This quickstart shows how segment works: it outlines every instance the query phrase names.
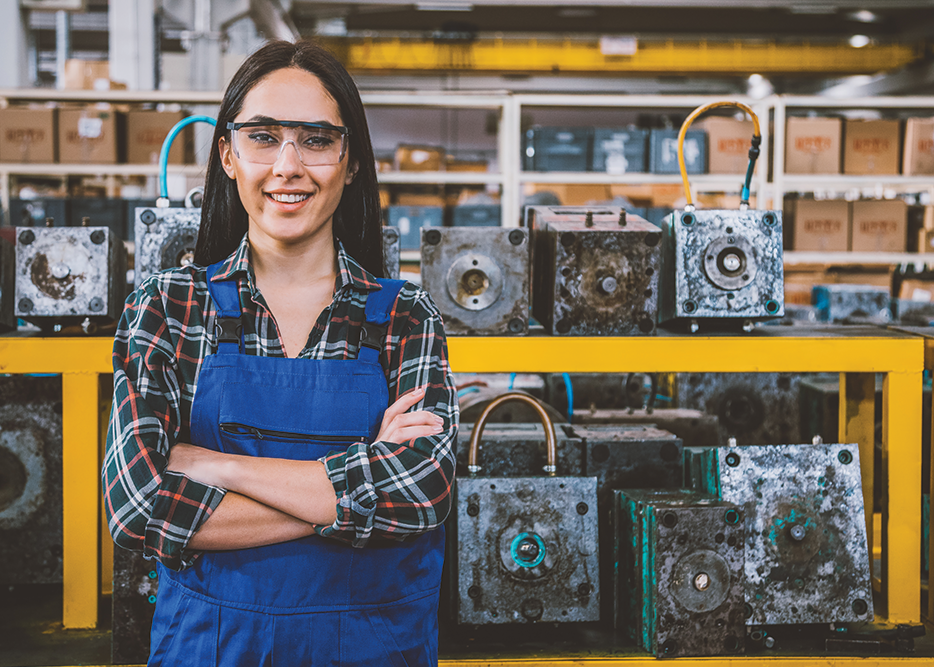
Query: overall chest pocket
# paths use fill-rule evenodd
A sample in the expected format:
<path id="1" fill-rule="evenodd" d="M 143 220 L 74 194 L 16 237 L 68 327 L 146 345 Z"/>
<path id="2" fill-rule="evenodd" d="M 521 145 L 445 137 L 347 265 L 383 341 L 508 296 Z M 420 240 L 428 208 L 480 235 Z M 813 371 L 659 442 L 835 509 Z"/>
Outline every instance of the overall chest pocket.
<path id="1" fill-rule="evenodd" d="M 229 453 L 243 455 L 282 458 L 296 460 L 310 460 L 319 458 L 333 451 L 344 451 L 349 445 L 366 440 L 364 435 L 333 435 L 284 431 L 268 429 L 235 422 L 222 422 L 219 426 L 223 450 Z"/>

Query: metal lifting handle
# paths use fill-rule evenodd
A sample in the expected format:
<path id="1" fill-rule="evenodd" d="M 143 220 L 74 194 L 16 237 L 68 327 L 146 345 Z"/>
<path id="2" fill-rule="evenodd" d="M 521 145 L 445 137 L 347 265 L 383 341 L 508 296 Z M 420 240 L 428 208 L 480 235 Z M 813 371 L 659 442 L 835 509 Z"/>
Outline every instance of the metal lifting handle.
<path id="1" fill-rule="evenodd" d="M 755 113 L 748 105 L 733 101 L 722 101 L 708 104 L 697 108 L 686 118 L 680 129 L 678 137 L 678 158 L 680 171 L 684 187 L 686 199 L 686 209 L 693 210 L 694 206 L 684 157 L 683 145 L 688 128 L 697 117 L 709 110 L 721 107 L 737 107 L 744 111 L 751 116 L 754 124 L 754 132 L 749 153 L 749 163 L 741 195 L 741 210 L 745 210 L 749 203 L 751 182 L 755 163 L 760 153 L 761 135 L 759 120 Z"/>
<path id="2" fill-rule="evenodd" d="M 468 457 L 468 470 L 472 476 L 481 470 L 477 462 L 480 438 L 490 415 L 496 408 L 505 403 L 517 401 L 525 403 L 535 410 L 540 419 L 545 431 L 547 458 L 546 464 L 543 469 L 548 475 L 554 476 L 556 472 L 556 436 L 554 424 L 548 413 L 538 400 L 526 394 L 517 392 L 512 392 L 500 396 L 495 399 L 486 407 L 477 420 L 471 433 Z"/>
<path id="3" fill-rule="evenodd" d="M 216 119 L 208 116 L 200 115 L 196 115 L 187 117 L 180 121 L 172 128 L 163 142 L 160 153 L 159 162 L 159 170 L 160 198 L 157 202 L 157 207 L 164 208 L 169 206 L 167 179 L 167 167 L 169 154 L 173 141 L 180 131 L 189 125 L 196 122 L 206 122 L 216 127 Z"/>

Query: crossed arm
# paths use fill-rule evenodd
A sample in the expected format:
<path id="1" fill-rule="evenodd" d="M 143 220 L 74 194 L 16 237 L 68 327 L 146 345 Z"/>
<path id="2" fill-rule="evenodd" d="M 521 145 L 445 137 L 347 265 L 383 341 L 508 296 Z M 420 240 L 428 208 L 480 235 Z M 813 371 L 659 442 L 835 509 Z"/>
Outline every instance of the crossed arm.
<path id="1" fill-rule="evenodd" d="M 330 525 L 337 519 L 335 491 L 322 462 L 241 456 L 209 450 L 188 443 L 177 443 L 169 452 L 168 470 L 184 474 L 199 482 L 226 489 L 227 493 L 211 515 L 189 541 L 188 548 L 200 550 L 221 550 L 261 546 L 295 539 L 313 534 L 315 525 Z M 404 394 L 385 411 L 377 441 L 400 444 L 416 438 L 440 434 L 444 420 L 427 411 L 406 412 L 425 396 L 424 389 L 419 388 Z"/>

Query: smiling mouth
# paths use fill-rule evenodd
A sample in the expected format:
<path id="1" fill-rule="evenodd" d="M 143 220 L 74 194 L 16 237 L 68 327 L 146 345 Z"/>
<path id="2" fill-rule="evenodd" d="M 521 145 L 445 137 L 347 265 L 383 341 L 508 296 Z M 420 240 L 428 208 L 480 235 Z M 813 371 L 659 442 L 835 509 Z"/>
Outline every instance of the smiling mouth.
<path id="1" fill-rule="evenodd" d="M 268 193 L 268 196 L 274 200 L 281 203 L 296 203 L 301 202 L 309 198 L 310 194 L 288 194 Z"/>

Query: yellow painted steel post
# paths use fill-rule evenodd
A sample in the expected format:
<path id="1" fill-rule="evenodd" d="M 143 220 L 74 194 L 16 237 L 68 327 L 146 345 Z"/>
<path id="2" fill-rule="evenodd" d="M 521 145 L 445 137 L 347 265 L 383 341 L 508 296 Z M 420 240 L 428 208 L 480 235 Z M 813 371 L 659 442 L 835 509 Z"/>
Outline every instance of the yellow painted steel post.
<path id="1" fill-rule="evenodd" d="M 922 371 L 916 372 L 891 372 L 886 374 L 883 395 L 883 482 L 885 486 L 883 509 L 883 587 L 887 603 L 887 620 L 891 623 L 916 623 L 920 622 L 921 514 L 920 500 L 921 484 L 921 431 Z"/>
<path id="2" fill-rule="evenodd" d="M 100 589 L 100 573 L 99 424 L 99 375 L 91 372 L 71 372 L 62 375 L 63 400 L 63 624 L 66 629 L 93 628 L 97 626 Z"/>
<path id="3" fill-rule="evenodd" d="M 99 511 L 101 530 L 100 529 L 101 595 L 111 595 L 113 580 L 113 561 L 114 543 L 107 526 L 107 521 L 103 505 L 104 501 L 102 493 L 98 493 L 100 507 Z M 99 425 L 108 424 L 112 403 L 112 390 L 104 385 L 104 378 L 113 376 L 101 376 L 100 389 L 102 400 L 99 409 Z M 103 461 L 106 446 L 107 428 L 99 428 L 99 460 Z"/>
<path id="4" fill-rule="evenodd" d="M 865 373 L 841 373 L 839 384 L 840 390 L 839 401 L 838 442 L 859 445 L 859 453 L 870 566 L 873 558 L 873 521 L 875 430 L 874 400 L 875 396 L 875 374 Z"/>

